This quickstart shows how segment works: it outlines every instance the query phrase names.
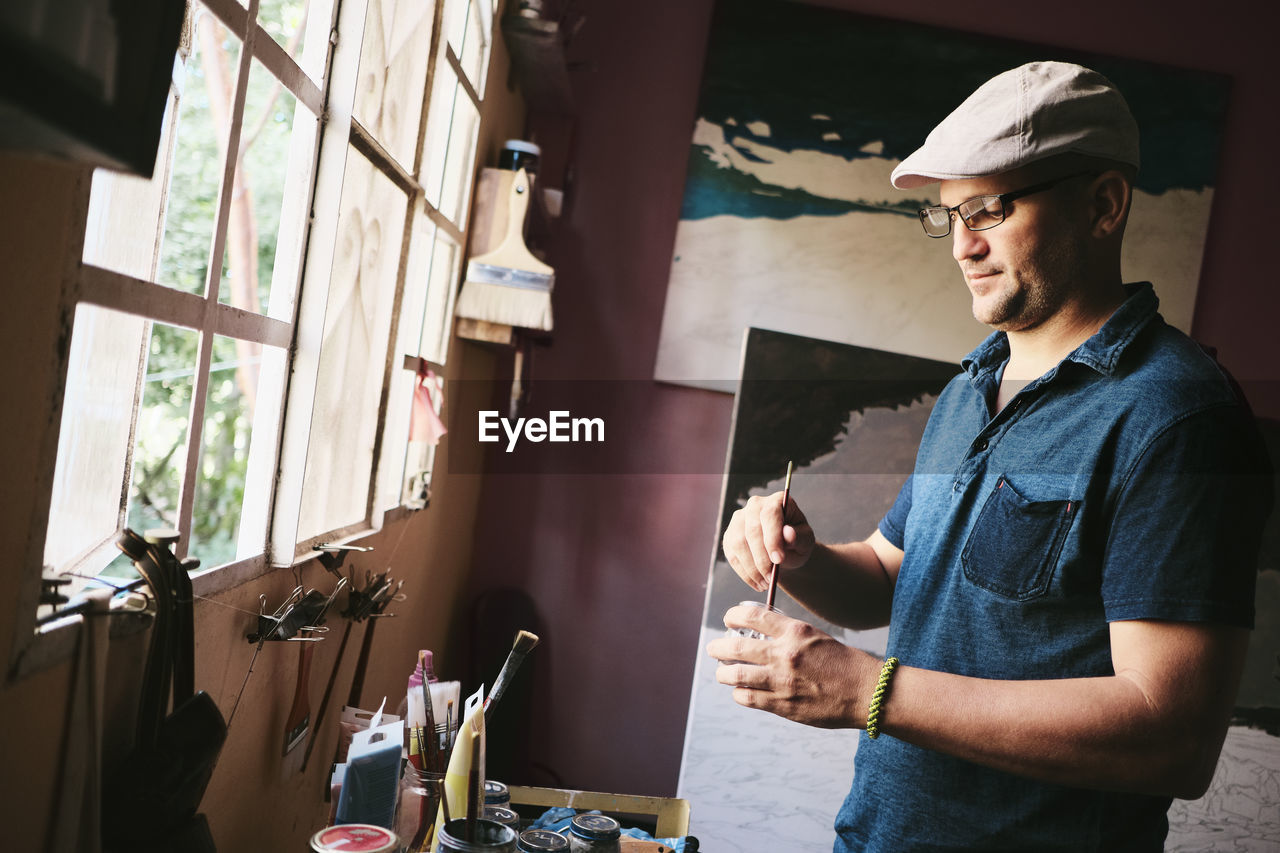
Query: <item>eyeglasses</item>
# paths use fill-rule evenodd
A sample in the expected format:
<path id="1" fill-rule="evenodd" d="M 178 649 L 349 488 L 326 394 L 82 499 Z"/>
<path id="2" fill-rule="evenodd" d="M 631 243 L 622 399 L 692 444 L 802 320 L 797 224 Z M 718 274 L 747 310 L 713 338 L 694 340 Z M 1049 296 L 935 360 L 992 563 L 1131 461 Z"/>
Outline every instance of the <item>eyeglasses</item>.
<path id="1" fill-rule="evenodd" d="M 980 231 L 994 228 L 1005 220 L 1007 213 L 1005 206 L 1008 202 L 1047 190 L 1065 181 L 1084 176 L 1098 176 L 1098 172 L 1079 172 L 1021 189 L 996 195 L 981 195 L 966 200 L 955 206 L 932 206 L 919 209 L 919 217 L 926 235 L 932 238 L 946 237 L 951 233 L 953 213 L 958 213 L 970 231 Z"/>

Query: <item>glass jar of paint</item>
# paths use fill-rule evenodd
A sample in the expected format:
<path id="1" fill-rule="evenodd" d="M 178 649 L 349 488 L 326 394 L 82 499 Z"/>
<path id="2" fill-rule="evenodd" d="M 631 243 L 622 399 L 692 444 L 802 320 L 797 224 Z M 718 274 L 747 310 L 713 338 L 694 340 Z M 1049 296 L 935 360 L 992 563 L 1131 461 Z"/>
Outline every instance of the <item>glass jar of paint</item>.
<path id="1" fill-rule="evenodd" d="M 438 837 L 438 853 L 516 853 L 516 833 L 511 827 L 486 819 L 476 819 L 473 838 L 468 839 L 466 818 L 455 818 L 440 827 Z"/>
<path id="2" fill-rule="evenodd" d="M 743 637 L 753 639 L 772 639 L 757 630 L 746 628 L 727 628 L 724 636 L 731 637 Z M 756 601 L 741 601 L 738 606 L 750 607 L 767 610 L 774 613 L 782 614 L 781 610 L 775 606 L 769 605 L 764 602 Z"/>
<path id="3" fill-rule="evenodd" d="M 486 805 L 481 816 L 486 819 L 495 821 L 504 825 L 509 826 L 519 833 L 520 815 L 510 808 L 499 806 Z"/>
<path id="4" fill-rule="evenodd" d="M 614 818 L 601 814 L 578 814 L 572 819 L 567 836 L 571 853 L 621 853 L 620 823 Z"/>
<path id="5" fill-rule="evenodd" d="M 727 628 L 724 635 L 729 638 L 741 637 L 751 639 L 772 639 L 758 631 L 748 628 Z M 759 601 L 741 601 L 738 606 L 759 608 L 782 615 L 782 611 L 776 607 Z M 741 662 L 734 660 L 723 660 L 723 664 L 732 664 Z"/>
<path id="6" fill-rule="evenodd" d="M 485 780 L 484 785 L 484 806 L 496 806 L 506 808 L 510 808 L 510 795 L 508 786 L 500 781 L 490 780 Z"/>
<path id="7" fill-rule="evenodd" d="M 517 853 L 562 853 L 569 850 L 569 842 L 566 837 L 554 831 L 543 829 L 529 829 L 521 833 L 517 842 Z"/>

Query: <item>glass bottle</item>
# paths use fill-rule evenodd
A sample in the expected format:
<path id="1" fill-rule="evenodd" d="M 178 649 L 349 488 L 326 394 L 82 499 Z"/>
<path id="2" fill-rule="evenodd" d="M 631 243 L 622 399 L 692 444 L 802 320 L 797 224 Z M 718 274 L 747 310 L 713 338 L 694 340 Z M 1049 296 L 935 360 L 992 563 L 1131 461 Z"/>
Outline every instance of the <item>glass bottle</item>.
<path id="1" fill-rule="evenodd" d="M 401 778 L 395 821 L 395 830 L 406 850 L 419 850 L 425 841 L 431 839 L 440 801 L 440 792 L 444 774 L 437 771 L 421 770 L 408 763 L 404 768 Z"/>
<path id="2" fill-rule="evenodd" d="M 751 639 L 772 639 L 760 632 L 749 628 L 727 628 L 724 635 L 729 638 L 740 637 Z M 738 605 L 763 609 L 780 614 L 783 612 L 778 608 L 761 601 L 741 601 Z M 720 663 L 727 664 L 741 663 L 740 661 L 732 660 L 725 660 Z"/>

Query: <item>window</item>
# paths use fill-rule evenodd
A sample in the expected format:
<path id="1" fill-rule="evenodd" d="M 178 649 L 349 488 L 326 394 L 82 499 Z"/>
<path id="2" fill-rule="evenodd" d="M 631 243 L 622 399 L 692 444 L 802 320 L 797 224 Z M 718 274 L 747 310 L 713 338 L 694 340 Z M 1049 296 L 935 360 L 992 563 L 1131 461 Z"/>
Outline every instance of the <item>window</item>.
<path id="1" fill-rule="evenodd" d="M 495 0 L 190 0 L 155 172 L 150 180 L 100 170 L 94 174 L 78 280 L 68 288 L 74 316 L 48 524 L 43 534 L 45 571 L 78 579 L 132 577 L 132 568 L 113 546 L 120 528 L 176 527 L 179 556 L 195 556 L 206 570 L 235 563 L 238 577 L 305 557 L 319 544 L 379 528 L 387 511 L 422 505 L 432 462 L 430 448 L 408 440 L 418 364 L 444 361 L 474 168 L 480 101 L 490 52 Z"/>

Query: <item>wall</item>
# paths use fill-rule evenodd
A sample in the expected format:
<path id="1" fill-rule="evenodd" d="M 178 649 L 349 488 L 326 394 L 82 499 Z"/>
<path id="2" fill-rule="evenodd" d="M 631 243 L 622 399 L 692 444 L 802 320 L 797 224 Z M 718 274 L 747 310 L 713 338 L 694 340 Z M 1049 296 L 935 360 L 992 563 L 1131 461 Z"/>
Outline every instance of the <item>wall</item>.
<path id="1" fill-rule="evenodd" d="M 557 268 L 555 340 L 536 354 L 534 383 L 551 379 L 605 380 L 630 399 L 626 419 L 607 419 L 612 466 L 626 475 L 592 475 L 546 463 L 485 480 L 476 535 L 472 592 L 511 586 L 528 590 L 548 627 L 533 699 L 530 779 L 558 778 L 571 786 L 615 792 L 674 795 L 691 681 L 709 556 L 717 539 L 716 518 L 732 402 L 727 396 L 651 383 L 712 0 L 656 0 L 648 3 L 592 3 L 575 55 L 590 64 L 574 76 L 579 109 L 573 140 L 572 185 L 552 260 Z M 1139 0 L 1086 0 L 1071 4 L 988 3 L 980 7 L 915 0 L 848 0 L 824 5 L 934 25 L 1229 74 L 1234 84 L 1193 332 L 1243 381 L 1259 414 L 1280 418 L 1280 342 L 1272 330 L 1277 316 L 1272 226 L 1258 208 L 1280 188 L 1272 163 L 1280 86 L 1269 60 L 1279 15 L 1274 5 L 1231 0 L 1210 7 L 1186 0 L 1162 4 L 1158 13 Z M 597 415 L 611 406 L 599 385 L 583 382 L 581 392 L 565 394 L 575 415 Z"/>
<path id="2" fill-rule="evenodd" d="M 259 595 L 279 603 L 298 582 L 293 571 L 282 569 L 196 604 L 196 687 L 210 693 L 227 718 L 244 683 L 243 697 L 200 810 L 208 817 L 219 851 L 304 850 L 311 833 L 323 826 L 328 810 L 322 795 L 337 734 L 337 716 L 347 696 L 368 622 L 353 628 L 307 772 L 282 778 L 281 739 L 294 688 L 299 656 L 296 644 L 267 644 L 245 682 L 254 648 L 244 636 L 255 627 Z M 37 447 L 59 425 L 48 413 L 61 384 L 57 354 L 66 344 L 59 304 L 63 258 L 73 240 L 73 210 L 87 199 L 90 172 L 69 164 L 17 154 L 0 154 L 0 289 L 6 304 L 0 315 L 0 384 L 7 396 L 0 461 L 7 485 L 0 499 L 0 540 L 10 546 L 10 558 L 0 564 L 0 584 L 12 591 L 27 568 L 19 559 L 32 515 L 49 496 L 35 494 Z M 430 506 L 361 541 L 375 550 L 349 558 L 343 568 L 358 578 L 390 568 L 409 600 L 390 608 L 396 617 L 378 621 L 361 703 L 374 708 L 384 695 L 394 711 L 420 647 L 434 650 L 438 674 L 457 678 L 461 657 L 447 642 L 472 561 L 470 535 L 480 494 L 475 447 L 450 451 L 447 436 L 442 443 Z M 0 822 L 6 827 L 4 849 L 42 850 L 55 814 L 56 786 L 71 669 L 65 662 L 24 678 L 0 684 L 0 752 L 9 768 L 0 779 Z M 132 730 L 132 710 L 146 636 L 138 635 L 113 644 L 109 668 L 107 753 L 117 752 Z M 479 162 L 492 162 L 503 139 L 518 135 L 524 119 L 521 98 L 507 87 L 508 61 L 499 41 L 487 87 Z M 494 373 L 495 354 L 454 344 L 445 376 L 463 390 Z M 328 620 L 335 632 L 315 649 L 309 693 L 314 718 L 338 652 L 342 620 Z M 0 660 L 10 661 L 14 595 L 0 609 Z M 301 582 L 327 591 L 335 581 L 313 560 L 300 571 Z M 445 418 L 468 406 L 464 392 L 446 403 Z"/>

